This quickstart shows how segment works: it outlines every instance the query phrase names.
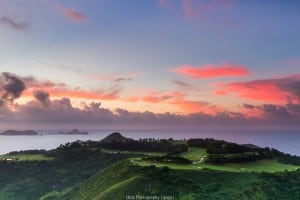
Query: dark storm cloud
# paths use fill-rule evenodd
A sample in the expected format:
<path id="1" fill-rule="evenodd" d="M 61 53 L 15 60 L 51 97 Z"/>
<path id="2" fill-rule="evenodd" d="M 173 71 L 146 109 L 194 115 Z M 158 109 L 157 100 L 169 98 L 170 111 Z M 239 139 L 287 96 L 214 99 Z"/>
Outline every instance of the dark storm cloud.
<path id="1" fill-rule="evenodd" d="M 244 104 L 244 107 L 253 111 L 258 111 L 262 112 L 262 117 L 269 121 L 282 122 L 288 122 L 286 121 L 292 122 L 296 122 L 300 120 L 300 104 L 297 104 L 289 103 L 285 105 L 266 104 L 260 105 L 254 105 Z"/>
<path id="2" fill-rule="evenodd" d="M 39 91 L 35 91 L 34 94 L 35 99 L 42 104 L 42 105 L 47 107 L 48 105 L 49 107 L 50 101 L 50 97 L 49 93 L 41 90 L 37 90 Z"/>
<path id="3" fill-rule="evenodd" d="M 282 80 L 282 81 L 279 85 L 279 87 L 286 91 L 287 91 L 295 96 L 300 100 L 300 77 L 296 76 L 292 79 L 288 80 Z"/>
<path id="4" fill-rule="evenodd" d="M 65 87 L 67 86 L 63 83 L 56 83 L 49 80 L 42 80 L 44 81 L 39 80 L 36 78 L 32 76 L 26 76 L 28 77 L 23 77 L 21 78 L 24 82 L 26 84 L 27 88 L 50 88 L 61 87 Z"/>
<path id="5" fill-rule="evenodd" d="M 0 75 L 0 104 L 9 103 L 13 103 L 14 100 L 20 97 L 22 93 L 25 89 L 25 85 L 24 83 L 20 78 L 13 74 L 7 73 L 5 72 Z"/>
<path id="6" fill-rule="evenodd" d="M 248 109 L 254 110 L 253 109 L 256 107 L 254 105 L 246 104 L 243 105 L 243 106 Z"/>

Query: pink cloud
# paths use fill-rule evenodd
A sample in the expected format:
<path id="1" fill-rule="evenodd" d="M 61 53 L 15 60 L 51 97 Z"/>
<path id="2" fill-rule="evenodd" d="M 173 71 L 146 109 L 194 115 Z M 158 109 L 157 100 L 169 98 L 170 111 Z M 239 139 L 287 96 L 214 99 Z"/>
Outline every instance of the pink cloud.
<path id="1" fill-rule="evenodd" d="M 87 21 L 87 18 L 84 13 L 81 12 L 73 8 L 67 8 L 63 7 L 60 5 L 56 4 L 54 7 L 56 11 L 62 15 L 70 21 L 76 23 L 82 23 Z"/>
<path id="2" fill-rule="evenodd" d="M 267 79 L 255 80 L 243 82 L 236 82 L 224 84 L 222 85 L 222 89 L 218 88 L 215 93 L 219 95 L 225 95 L 231 93 L 237 94 L 241 98 L 260 101 L 264 102 L 279 103 L 285 103 L 288 101 L 300 101 L 300 75 L 295 75 L 291 76 L 283 77 L 279 78 Z"/>
<path id="3" fill-rule="evenodd" d="M 170 4 L 170 0 L 159 0 L 159 4 L 162 6 L 168 6 L 166 5 Z"/>
<path id="4" fill-rule="evenodd" d="M 177 13 L 183 14 L 187 19 L 194 20 L 209 22 L 215 21 L 217 17 L 212 16 L 219 12 L 223 12 L 225 10 L 234 6 L 234 0 L 211 0 L 207 1 L 193 0 L 181 0 L 180 2 L 181 4 L 179 8 L 176 5 L 173 0 L 159 0 L 159 4 L 163 7 L 168 9 L 173 8 L 172 10 L 173 10 Z M 227 19 L 221 18 L 223 19 L 218 19 L 217 21 L 225 24 L 226 26 L 230 22 L 229 26 L 230 25 L 232 25 L 233 21 L 232 19 Z"/>
<path id="5" fill-rule="evenodd" d="M 198 67 L 191 66 L 186 64 L 181 66 L 177 68 L 171 69 L 171 71 L 181 75 L 196 79 L 207 78 L 229 77 L 241 76 L 245 76 L 250 74 L 249 70 L 244 66 L 240 65 L 226 64 L 218 66 L 214 65 L 206 65 Z"/>
<path id="6" fill-rule="evenodd" d="M 194 9 L 193 4 L 193 0 L 182 0 L 183 11 L 186 17 L 192 19 L 193 19 L 197 17 L 197 14 L 195 10 Z"/>

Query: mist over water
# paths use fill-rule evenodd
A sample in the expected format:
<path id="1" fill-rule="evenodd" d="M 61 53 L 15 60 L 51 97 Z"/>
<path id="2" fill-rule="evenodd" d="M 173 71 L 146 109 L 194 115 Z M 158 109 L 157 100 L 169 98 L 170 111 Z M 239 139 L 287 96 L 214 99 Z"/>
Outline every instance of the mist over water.
<path id="1" fill-rule="evenodd" d="M 124 136 L 136 139 L 143 138 L 157 138 L 166 139 L 170 138 L 177 139 L 202 138 L 212 138 L 225 140 L 242 144 L 254 144 L 261 147 L 270 147 L 275 148 L 283 152 L 295 155 L 300 155 L 300 131 L 286 131 L 280 130 L 264 131 L 234 130 L 236 131 L 228 130 L 160 130 L 117 130 Z M 61 144 L 78 140 L 92 140 L 97 141 L 102 139 L 114 131 L 115 130 L 97 130 L 89 131 L 89 135 L 68 135 L 44 134 L 48 132 L 43 130 L 38 132 L 43 135 L 31 136 L 0 136 L 0 154 L 4 154 L 12 151 L 16 151 L 34 149 L 44 149 L 49 150 L 57 147 Z"/>

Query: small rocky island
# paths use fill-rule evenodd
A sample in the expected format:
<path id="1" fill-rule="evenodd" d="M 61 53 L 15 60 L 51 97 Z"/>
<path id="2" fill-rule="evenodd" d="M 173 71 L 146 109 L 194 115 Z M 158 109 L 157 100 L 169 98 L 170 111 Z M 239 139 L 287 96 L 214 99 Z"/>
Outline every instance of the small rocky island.
<path id="1" fill-rule="evenodd" d="M 62 132 L 48 133 L 51 134 L 66 135 L 88 135 L 88 132 L 82 131 L 77 130 L 79 129 L 73 129 L 70 131 L 65 132 L 61 131 Z"/>
<path id="2" fill-rule="evenodd" d="M 0 133 L 0 135 L 11 136 L 17 136 L 30 135 L 28 136 L 34 135 L 38 135 L 38 133 L 32 130 L 22 130 L 24 131 L 16 130 L 7 130 L 5 131 Z"/>

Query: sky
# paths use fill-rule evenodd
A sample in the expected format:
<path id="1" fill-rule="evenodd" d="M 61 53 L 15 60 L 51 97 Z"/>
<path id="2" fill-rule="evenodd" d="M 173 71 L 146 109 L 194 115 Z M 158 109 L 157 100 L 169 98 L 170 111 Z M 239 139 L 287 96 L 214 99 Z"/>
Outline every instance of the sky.
<path id="1" fill-rule="evenodd" d="M 78 126 L 100 128 L 112 127 L 147 128 L 188 128 L 213 127 L 298 128 L 300 120 L 300 12 L 300 1 L 263 0 L 133 0 L 101 0 L 95 1 L 73 0 L 0 0 L 0 130 L 14 126 L 21 128 Z"/>

